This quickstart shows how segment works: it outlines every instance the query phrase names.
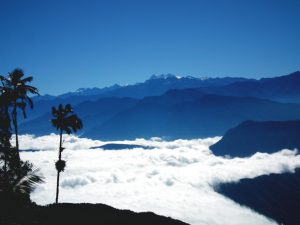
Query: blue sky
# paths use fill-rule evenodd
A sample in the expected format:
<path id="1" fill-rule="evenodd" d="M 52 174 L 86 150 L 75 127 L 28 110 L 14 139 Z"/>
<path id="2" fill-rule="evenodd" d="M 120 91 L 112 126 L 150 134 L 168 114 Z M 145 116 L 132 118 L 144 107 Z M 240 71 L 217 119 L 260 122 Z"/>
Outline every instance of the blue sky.
<path id="1" fill-rule="evenodd" d="M 300 69 L 300 0 L 282 0 L 206 0 L 109 0 L 105 1 L 97 0 L 50 0 L 18 0 L 0 0 L 0 73 L 5 74 L 17 67 L 24 69 L 25 73 L 34 76 L 34 85 L 38 87 L 42 93 L 58 94 L 82 87 L 102 87 L 116 83 L 127 84 L 143 81 L 153 74 L 172 73 L 177 75 L 208 76 L 241 76 L 259 78 L 286 74 Z"/>

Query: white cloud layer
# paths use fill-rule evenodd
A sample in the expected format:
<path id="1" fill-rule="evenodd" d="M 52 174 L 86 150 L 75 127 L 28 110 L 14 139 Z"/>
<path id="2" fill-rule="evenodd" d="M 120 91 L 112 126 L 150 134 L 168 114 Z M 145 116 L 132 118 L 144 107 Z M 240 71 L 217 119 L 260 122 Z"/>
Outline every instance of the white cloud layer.
<path id="1" fill-rule="evenodd" d="M 117 208 L 130 209 L 136 211 L 152 211 L 158 214 L 172 217 L 194 225 L 257 225 L 276 224 L 275 222 L 261 215 L 246 207 L 240 205 L 214 191 L 213 187 L 223 182 L 236 182 L 243 178 L 253 178 L 261 175 L 273 173 L 281 173 L 287 171 L 293 172 L 295 168 L 300 167 L 300 157 L 295 150 L 283 150 L 273 154 L 258 153 L 248 158 L 228 158 L 218 157 L 212 154 L 208 147 L 220 139 L 219 137 L 205 139 L 166 141 L 156 138 L 148 140 L 140 139 L 133 141 L 120 141 L 116 143 L 154 146 L 152 150 L 137 149 L 124 151 L 116 150 L 105 151 L 100 149 L 89 149 L 90 147 L 99 146 L 107 143 L 66 135 L 64 145 L 66 149 L 63 153 L 63 158 L 67 160 L 67 166 L 65 172 L 61 176 L 60 202 L 75 202 L 104 203 Z M 59 138 L 55 135 L 44 136 L 38 138 L 28 135 L 22 135 L 20 139 L 20 148 L 27 149 L 44 150 L 37 152 L 22 152 L 21 157 L 34 163 L 45 177 L 45 184 L 39 185 L 31 197 L 39 204 L 53 203 L 55 198 L 56 172 L 54 164 L 57 159 Z"/>

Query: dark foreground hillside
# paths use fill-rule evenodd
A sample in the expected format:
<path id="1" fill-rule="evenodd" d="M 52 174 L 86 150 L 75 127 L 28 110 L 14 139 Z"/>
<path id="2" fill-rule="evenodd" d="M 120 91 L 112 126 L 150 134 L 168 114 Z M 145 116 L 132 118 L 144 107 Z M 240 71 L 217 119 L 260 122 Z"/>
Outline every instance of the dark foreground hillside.
<path id="1" fill-rule="evenodd" d="M 238 183 L 222 184 L 217 191 L 240 204 L 245 205 L 262 214 L 277 221 L 281 224 L 288 225 L 300 225 L 300 212 L 299 214 L 300 206 L 300 169 L 297 169 L 295 173 L 275 174 L 261 176 L 254 179 L 243 179 Z"/>
<path id="2" fill-rule="evenodd" d="M 44 206 L 35 206 L 28 209 L 24 209 L 17 213 L 13 211 L 8 212 L 11 216 L 13 223 L 8 224 L 29 225 L 101 225 L 99 224 L 108 225 L 118 225 L 122 224 L 137 225 L 185 225 L 186 223 L 166 217 L 157 215 L 151 212 L 137 213 L 127 210 L 119 210 L 109 206 L 101 204 L 75 204 L 63 203 L 63 204 Z M 7 225 L 7 221 L 3 221 L 3 215 L 1 212 L 0 217 L 0 224 Z"/>

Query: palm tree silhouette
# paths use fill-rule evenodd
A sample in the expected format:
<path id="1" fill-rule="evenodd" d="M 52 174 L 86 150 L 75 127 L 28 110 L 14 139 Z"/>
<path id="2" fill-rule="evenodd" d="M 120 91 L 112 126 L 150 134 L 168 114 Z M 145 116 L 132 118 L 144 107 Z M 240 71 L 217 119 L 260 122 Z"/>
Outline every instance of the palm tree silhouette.
<path id="1" fill-rule="evenodd" d="M 56 195 L 56 201 L 54 202 L 58 203 L 59 188 L 59 184 L 60 172 L 64 171 L 65 166 L 67 162 L 61 159 L 61 154 L 64 149 L 62 146 L 62 136 L 63 132 L 67 132 L 65 133 L 70 134 L 73 132 L 76 133 L 77 131 L 83 127 L 82 121 L 78 118 L 76 114 L 73 113 L 73 110 L 70 104 L 67 104 L 64 108 L 62 104 L 60 104 L 57 109 L 54 107 L 52 107 L 52 114 L 54 118 L 54 119 L 51 120 L 52 124 L 56 129 L 60 131 L 59 153 L 58 160 L 55 165 L 56 165 L 57 173 Z"/>
<path id="2" fill-rule="evenodd" d="M 7 212 L 12 209 L 13 210 L 17 205 L 30 202 L 30 194 L 38 183 L 43 183 L 43 177 L 38 174 L 38 170 L 33 168 L 33 165 L 27 161 L 20 161 L 18 152 L 16 148 L 11 146 L 10 142 L 11 136 L 11 120 L 9 112 L 10 100 L 10 95 L 4 87 L 0 86 L 0 192 L 1 206 L 6 205 Z"/>
<path id="3" fill-rule="evenodd" d="M 6 77 L 0 75 L 0 79 L 2 83 L 3 87 L 2 86 L 3 92 L 4 92 L 8 95 L 10 103 L 11 104 L 13 108 L 12 113 L 12 120 L 14 127 L 15 132 L 15 136 L 17 155 L 18 160 L 20 161 L 19 151 L 18 130 L 17 112 L 17 108 L 20 108 L 23 114 L 23 117 L 26 118 L 26 113 L 25 109 L 28 104 L 32 110 L 33 106 L 33 103 L 28 94 L 34 94 L 39 95 L 38 90 L 37 88 L 26 84 L 33 80 L 33 77 L 31 76 L 24 78 L 24 74 L 23 70 L 19 69 L 15 69 Z"/>

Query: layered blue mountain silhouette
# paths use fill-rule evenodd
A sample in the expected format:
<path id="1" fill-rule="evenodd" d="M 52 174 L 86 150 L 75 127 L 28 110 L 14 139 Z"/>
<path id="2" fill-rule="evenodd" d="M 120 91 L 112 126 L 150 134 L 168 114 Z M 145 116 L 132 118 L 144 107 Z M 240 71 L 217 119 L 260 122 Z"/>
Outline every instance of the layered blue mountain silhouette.
<path id="1" fill-rule="evenodd" d="M 172 139 L 181 138 L 193 138 L 223 135 L 229 129 L 246 120 L 256 120 L 261 121 L 270 120 L 279 121 L 300 119 L 300 75 L 300 71 L 284 76 L 257 80 L 241 78 L 208 78 L 178 77 L 170 74 L 157 76 L 153 76 L 144 82 L 125 86 L 116 85 L 102 89 L 96 88 L 79 89 L 78 91 L 57 96 L 44 96 L 34 98 L 35 109 L 29 113 L 28 119 L 23 121 L 20 127 L 20 133 L 32 133 L 38 135 L 42 135 L 56 132 L 49 123 L 51 106 L 61 103 L 71 103 L 84 122 L 84 128 L 81 135 L 86 137 L 107 140 L 134 139 L 139 137 L 148 138 L 156 136 Z"/>
<path id="2" fill-rule="evenodd" d="M 168 91 L 164 96 L 146 98 L 142 100 L 135 106 L 114 116 L 100 125 L 90 129 L 83 134 L 87 137 L 97 138 L 108 140 L 132 139 L 140 137 L 149 138 L 154 136 L 163 137 L 169 139 L 207 137 L 223 135 L 227 129 L 236 125 L 245 120 L 280 120 L 295 119 L 299 118 L 300 112 L 300 105 L 281 103 L 249 97 L 237 97 L 213 95 L 203 95 L 200 91 L 198 94 L 192 91 L 182 90 Z M 183 97 L 188 93 L 188 98 Z"/>
<path id="3" fill-rule="evenodd" d="M 212 93 L 225 95 L 238 96 L 249 96 L 268 99 L 284 102 L 295 102 L 300 103 L 300 72 L 298 71 L 288 75 L 271 78 L 263 78 L 259 80 L 251 80 L 236 82 L 232 83 L 221 88 L 217 88 L 213 87 L 205 88 L 203 89 L 208 93 Z"/>
<path id="4" fill-rule="evenodd" d="M 265 121 L 261 122 L 253 121 L 246 121 L 231 129 L 227 131 L 221 140 L 210 147 L 210 148 L 214 153 L 216 155 L 229 155 L 233 157 L 237 156 L 242 157 L 249 156 L 257 151 L 269 153 L 273 153 L 285 148 L 290 149 L 300 149 L 300 140 L 299 136 L 300 132 L 300 120 L 296 121 Z"/>
<path id="5" fill-rule="evenodd" d="M 86 131 L 93 127 L 101 124 L 107 120 L 114 116 L 118 113 L 128 109 L 132 107 L 138 103 L 138 99 L 126 98 L 101 98 L 95 101 L 91 100 L 87 100 L 79 101 L 86 98 L 77 96 L 76 97 L 72 96 L 73 97 L 68 97 L 66 101 L 61 101 L 65 103 L 70 102 L 74 106 L 74 110 L 79 117 L 84 121 L 84 127 L 83 131 Z M 51 106 L 57 104 L 56 99 L 49 101 L 36 101 L 35 107 L 41 110 L 42 106 L 46 112 L 43 112 L 41 116 L 35 115 L 30 115 L 32 119 L 26 120 L 21 124 L 20 128 L 22 133 L 29 133 L 37 135 L 44 135 L 56 132 L 49 122 L 51 118 Z M 78 100 L 78 104 L 74 103 Z"/>
<path id="6" fill-rule="evenodd" d="M 60 96 L 62 98 L 64 98 L 76 95 L 77 96 L 100 95 L 103 97 L 125 97 L 138 98 L 140 99 L 149 96 L 158 96 L 164 94 L 167 90 L 174 89 L 198 88 L 201 87 L 218 87 L 228 85 L 240 81 L 246 81 L 246 78 L 234 78 L 230 77 L 220 78 L 197 78 L 189 76 L 185 77 L 181 77 L 169 74 L 164 74 L 160 75 L 152 75 L 149 79 L 144 82 L 131 85 L 121 86 L 116 84 L 112 86 L 101 89 L 97 88 L 84 88 L 79 89 L 75 92 L 67 93 Z"/>

